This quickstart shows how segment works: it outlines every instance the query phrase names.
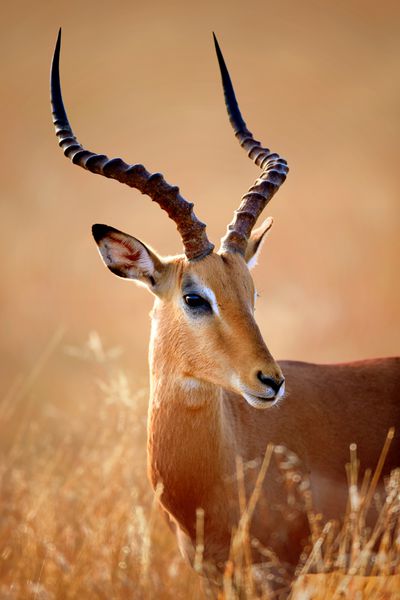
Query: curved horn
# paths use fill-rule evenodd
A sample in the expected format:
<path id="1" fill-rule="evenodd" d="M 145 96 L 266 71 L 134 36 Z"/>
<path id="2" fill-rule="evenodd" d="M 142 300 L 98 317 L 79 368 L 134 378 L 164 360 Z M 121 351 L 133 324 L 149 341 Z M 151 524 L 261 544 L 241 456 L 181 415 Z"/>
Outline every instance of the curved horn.
<path id="1" fill-rule="evenodd" d="M 180 195 L 178 187 L 169 185 L 160 173 L 151 174 L 141 164 L 129 165 L 119 158 L 110 159 L 106 156 L 97 154 L 87 150 L 78 142 L 73 133 L 67 117 L 62 98 L 59 73 L 59 60 L 61 41 L 61 30 L 60 28 L 54 53 L 51 69 L 51 97 L 53 120 L 55 131 L 65 155 L 74 163 L 94 173 L 106 176 L 137 189 L 146 194 L 161 207 L 176 224 L 182 239 L 186 257 L 190 260 L 202 258 L 212 252 L 214 245 L 209 242 L 205 231 L 206 225 L 197 219 L 193 211 L 193 204 L 187 201 Z"/>
<path id="2" fill-rule="evenodd" d="M 235 212 L 234 219 L 228 227 L 227 232 L 221 242 L 221 251 L 238 252 L 244 256 L 252 229 L 264 208 L 285 180 L 288 172 L 287 162 L 276 153 L 271 153 L 268 149 L 261 146 L 260 142 L 255 140 L 252 133 L 248 130 L 240 112 L 230 77 L 215 34 L 213 34 L 216 52 L 219 64 L 226 106 L 230 122 L 236 137 L 251 159 L 262 169 L 262 173 L 255 183 L 243 197 L 240 206 Z"/>

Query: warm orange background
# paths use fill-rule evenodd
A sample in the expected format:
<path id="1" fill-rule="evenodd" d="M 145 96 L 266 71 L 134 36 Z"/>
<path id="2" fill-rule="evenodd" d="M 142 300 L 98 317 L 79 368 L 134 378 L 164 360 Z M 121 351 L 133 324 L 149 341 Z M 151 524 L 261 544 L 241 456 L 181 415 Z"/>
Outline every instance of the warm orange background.
<path id="1" fill-rule="evenodd" d="M 257 169 L 235 142 L 225 112 L 210 31 L 216 30 L 234 81 L 245 120 L 258 138 L 288 159 L 291 170 L 288 180 L 266 211 L 276 221 L 255 276 L 260 294 L 256 315 L 273 356 L 325 362 L 399 353 L 399 270 L 400 6 L 398 2 L 300 0 L 237 2 L 89 2 L 13 2 L 3 9 L 0 40 L 2 61 L 2 143 L 1 392 L 5 392 L 19 374 L 28 370 L 59 326 L 65 327 L 64 343 L 80 346 L 94 328 L 109 346 L 120 345 L 125 351 L 122 362 L 141 381 L 145 379 L 151 297 L 145 291 L 112 276 L 100 263 L 90 232 L 91 223 L 104 222 L 131 233 L 164 253 L 178 253 L 181 247 L 174 225 L 149 199 L 124 186 L 84 172 L 68 162 L 58 148 L 51 123 L 48 87 L 49 65 L 59 25 L 64 26 L 61 71 L 65 103 L 76 135 L 89 149 L 143 164 L 150 170 L 163 172 L 170 183 L 178 183 L 185 197 L 195 202 L 197 215 L 207 222 L 210 239 L 219 240 L 241 197 L 257 176 Z M 45 379 L 63 398 L 82 368 L 59 353 Z"/>

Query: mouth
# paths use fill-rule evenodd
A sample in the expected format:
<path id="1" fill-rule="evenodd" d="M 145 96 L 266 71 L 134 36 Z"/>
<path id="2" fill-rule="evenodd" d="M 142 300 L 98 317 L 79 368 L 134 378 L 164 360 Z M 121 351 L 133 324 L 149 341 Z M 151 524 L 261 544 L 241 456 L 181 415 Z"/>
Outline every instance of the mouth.
<path id="1" fill-rule="evenodd" d="M 264 394 L 254 394 L 246 390 L 247 391 L 242 390 L 241 393 L 247 402 L 253 407 L 259 409 L 265 409 L 269 408 L 273 406 L 281 399 L 282 399 L 285 393 L 285 385 L 284 382 L 277 394 L 271 388 Z"/>

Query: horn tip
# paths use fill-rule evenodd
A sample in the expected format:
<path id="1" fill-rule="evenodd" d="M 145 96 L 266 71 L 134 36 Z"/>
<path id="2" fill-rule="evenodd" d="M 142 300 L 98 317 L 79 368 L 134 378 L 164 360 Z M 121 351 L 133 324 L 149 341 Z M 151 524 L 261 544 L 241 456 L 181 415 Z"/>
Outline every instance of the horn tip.
<path id="1" fill-rule="evenodd" d="M 218 58 L 219 63 L 221 63 L 221 58 L 223 62 L 222 54 L 217 37 L 214 31 L 212 32 L 213 36 L 213 39 L 215 48 Z"/>
<path id="2" fill-rule="evenodd" d="M 60 25 L 57 36 L 56 47 L 58 47 L 59 48 L 61 44 L 62 31 L 62 27 Z"/>

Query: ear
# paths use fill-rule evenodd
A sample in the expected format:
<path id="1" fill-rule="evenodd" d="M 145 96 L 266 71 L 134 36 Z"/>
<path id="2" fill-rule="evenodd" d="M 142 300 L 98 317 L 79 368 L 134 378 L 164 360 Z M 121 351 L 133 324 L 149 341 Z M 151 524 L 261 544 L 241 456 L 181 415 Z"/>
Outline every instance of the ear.
<path id="1" fill-rule="evenodd" d="M 101 224 L 97 224 L 92 226 L 92 234 L 98 246 L 99 251 L 105 265 L 116 275 L 120 277 L 135 280 L 147 286 L 152 291 L 156 293 L 157 286 L 160 281 L 165 270 L 165 266 L 156 254 L 137 239 L 127 234 L 106 225 Z"/>
<path id="2" fill-rule="evenodd" d="M 245 260 L 250 270 L 257 264 L 259 254 L 267 233 L 271 229 L 273 222 L 273 217 L 268 217 L 262 224 L 262 225 L 253 231 L 250 237 L 247 247 L 245 255 Z"/>

